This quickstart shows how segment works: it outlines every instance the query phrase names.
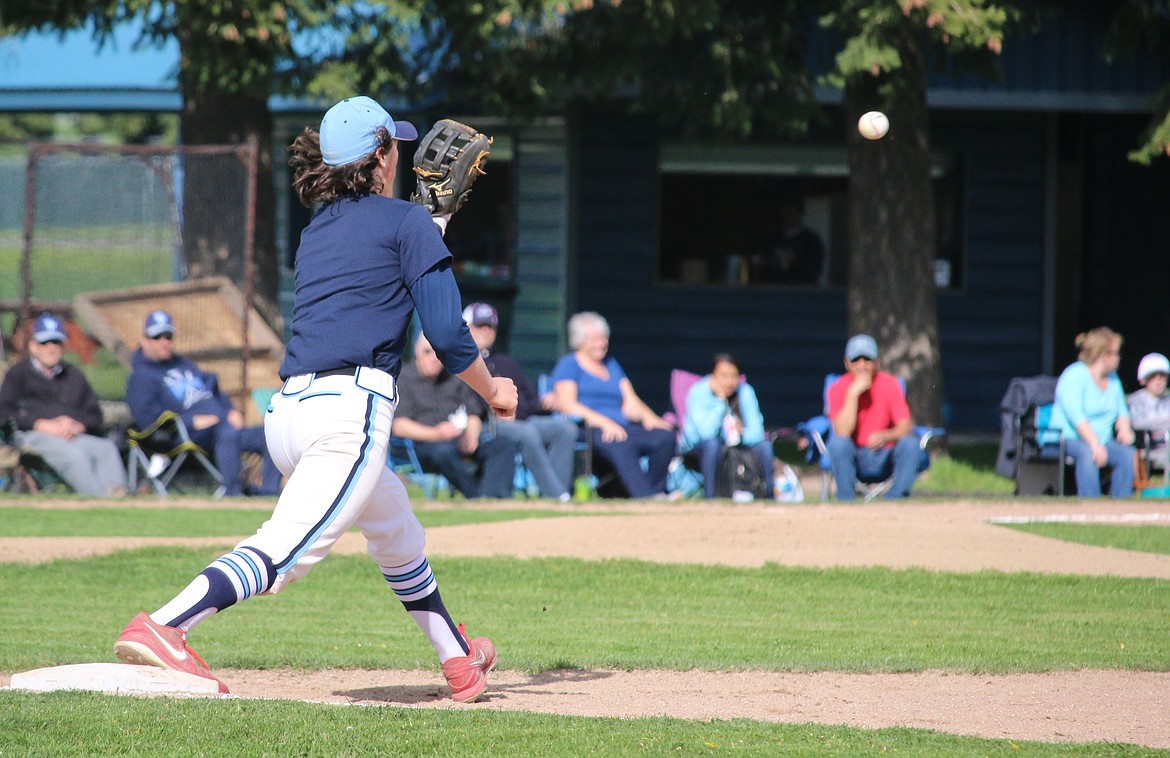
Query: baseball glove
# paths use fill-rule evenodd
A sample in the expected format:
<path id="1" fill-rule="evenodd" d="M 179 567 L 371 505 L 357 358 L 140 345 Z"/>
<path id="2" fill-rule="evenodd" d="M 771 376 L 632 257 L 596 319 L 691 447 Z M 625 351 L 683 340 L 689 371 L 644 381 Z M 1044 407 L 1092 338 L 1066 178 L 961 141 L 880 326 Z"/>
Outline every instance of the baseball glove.
<path id="1" fill-rule="evenodd" d="M 410 199 L 428 209 L 432 216 L 448 216 L 456 212 L 467 202 L 472 186 L 480 176 L 486 173 L 483 166 L 490 153 L 491 138 L 466 125 L 450 119 L 442 119 L 436 123 L 420 142 L 413 159 L 413 170 L 417 176 L 417 186 Z"/>

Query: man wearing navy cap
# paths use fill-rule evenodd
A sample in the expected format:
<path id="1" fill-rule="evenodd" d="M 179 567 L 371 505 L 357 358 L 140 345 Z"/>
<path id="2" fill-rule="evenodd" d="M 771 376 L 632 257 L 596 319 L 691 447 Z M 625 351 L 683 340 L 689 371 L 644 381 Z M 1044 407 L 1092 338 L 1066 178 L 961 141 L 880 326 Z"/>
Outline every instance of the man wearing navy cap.
<path id="1" fill-rule="evenodd" d="M 175 326 L 170 313 L 157 309 L 146 316 L 140 346 L 132 357 L 132 370 L 127 383 L 126 399 L 139 429 L 151 426 L 164 411 L 172 411 L 180 417 L 195 443 L 213 453 L 216 465 L 224 479 L 226 497 L 248 494 L 271 496 L 279 495 L 281 476 L 268 451 L 262 426 L 244 427 L 244 415 L 233 406 L 232 400 L 219 390 L 217 376 L 204 372 L 188 358 L 175 354 L 174 347 Z M 255 452 L 262 456 L 262 483 L 259 490 L 245 493 L 240 478 L 241 473 L 240 452 Z"/>
<path id="2" fill-rule="evenodd" d="M 892 483 L 886 494 L 887 498 L 907 498 L 917 474 L 919 455 L 918 439 L 913 433 L 913 421 L 900 383 L 894 376 L 879 370 L 878 346 L 873 337 L 867 334 L 858 334 L 849 339 L 845 347 L 844 364 L 847 371 L 828 388 L 828 411 L 833 433 L 829 443 L 829 457 L 838 500 L 852 500 L 855 495 L 855 485 L 859 476 L 866 479 L 892 477 Z"/>
<path id="3" fill-rule="evenodd" d="M 514 441 L 519 446 L 523 461 L 531 472 L 542 496 L 568 502 L 570 497 L 575 449 L 578 432 L 576 424 L 561 416 L 553 416 L 543 407 L 542 400 L 517 361 L 507 354 L 493 350 L 498 335 L 498 312 L 489 303 L 478 302 L 467 305 L 462 314 L 491 374 L 512 379 L 518 390 L 518 405 L 514 420 L 498 420 L 494 429 L 498 436 Z"/>
<path id="4" fill-rule="evenodd" d="M 120 497 L 126 494 L 125 470 L 115 441 L 100 435 L 103 419 L 99 398 L 81 371 L 63 360 L 65 336 L 62 318 L 50 313 L 43 313 L 35 321 L 28 347 L 28 357 L 9 370 L 0 389 L 0 420 L 13 419 L 20 433 L 19 442 L 36 450 L 70 487 L 78 493 L 101 497 Z"/>

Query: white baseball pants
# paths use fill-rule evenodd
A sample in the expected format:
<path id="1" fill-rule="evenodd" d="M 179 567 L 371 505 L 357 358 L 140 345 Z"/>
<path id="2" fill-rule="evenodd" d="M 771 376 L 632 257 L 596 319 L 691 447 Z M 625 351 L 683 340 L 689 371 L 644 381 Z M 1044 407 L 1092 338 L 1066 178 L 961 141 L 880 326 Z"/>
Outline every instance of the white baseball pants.
<path id="1" fill-rule="evenodd" d="M 397 399 L 394 378 L 376 369 L 358 368 L 354 375 L 339 375 L 317 378 L 312 374 L 290 377 L 273 397 L 265 417 L 266 442 L 272 458 L 288 481 L 272 514 L 255 534 L 238 545 L 256 548 L 271 557 L 278 576 L 266 594 L 273 594 L 308 573 L 332 548 L 338 538 L 356 524 L 366 538 L 370 555 L 385 574 L 423 555 L 425 532 L 413 512 L 403 483 L 386 465 L 387 446 Z"/>

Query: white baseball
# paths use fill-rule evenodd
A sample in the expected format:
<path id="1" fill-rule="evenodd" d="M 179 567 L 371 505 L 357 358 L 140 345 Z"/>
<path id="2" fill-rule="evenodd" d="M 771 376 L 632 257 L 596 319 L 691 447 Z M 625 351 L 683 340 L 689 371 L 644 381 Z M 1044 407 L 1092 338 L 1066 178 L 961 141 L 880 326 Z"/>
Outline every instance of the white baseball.
<path id="1" fill-rule="evenodd" d="M 876 140 L 880 139 L 886 135 L 889 129 L 889 121 L 885 114 L 879 111 L 871 111 L 862 115 L 858 122 L 858 131 L 865 139 L 872 140 Z"/>

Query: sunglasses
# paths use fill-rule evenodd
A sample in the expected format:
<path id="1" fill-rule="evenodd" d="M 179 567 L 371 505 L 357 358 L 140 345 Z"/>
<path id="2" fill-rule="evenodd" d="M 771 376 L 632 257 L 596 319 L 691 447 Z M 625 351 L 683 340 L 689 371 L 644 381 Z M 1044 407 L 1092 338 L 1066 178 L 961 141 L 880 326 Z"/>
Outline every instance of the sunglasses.
<path id="1" fill-rule="evenodd" d="M 862 361 L 874 362 L 876 359 L 864 356 L 860 356 L 856 358 L 849 359 L 849 363 L 856 363 Z"/>
<path id="2" fill-rule="evenodd" d="M 163 333 L 153 337 L 147 337 L 154 341 L 164 340 L 173 341 L 174 337 L 172 333 Z"/>

